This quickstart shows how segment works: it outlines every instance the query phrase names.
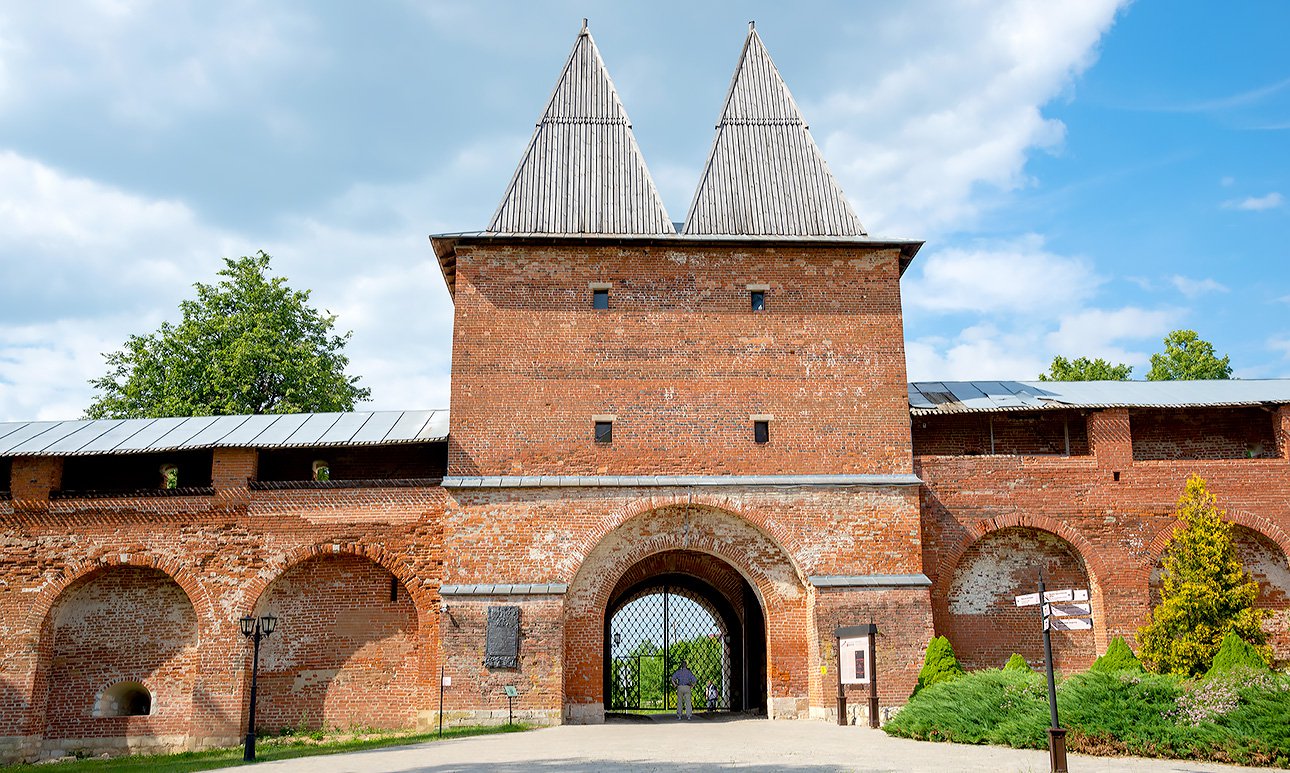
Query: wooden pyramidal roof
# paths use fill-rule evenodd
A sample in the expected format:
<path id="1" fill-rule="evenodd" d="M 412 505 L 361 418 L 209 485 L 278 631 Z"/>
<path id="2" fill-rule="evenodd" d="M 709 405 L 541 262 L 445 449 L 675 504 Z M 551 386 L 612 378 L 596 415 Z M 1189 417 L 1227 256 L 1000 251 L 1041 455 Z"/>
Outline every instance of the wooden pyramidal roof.
<path id="1" fill-rule="evenodd" d="M 601 234 L 638 235 L 675 234 L 675 230 L 640 153 L 628 116 L 584 20 L 583 26 L 524 155 L 486 232 L 513 234 Z"/>
<path id="2" fill-rule="evenodd" d="M 866 236 L 865 231 L 823 159 L 796 104 L 751 22 L 749 31 L 716 128 L 716 137 L 682 232 L 688 235 L 828 236 Z"/>

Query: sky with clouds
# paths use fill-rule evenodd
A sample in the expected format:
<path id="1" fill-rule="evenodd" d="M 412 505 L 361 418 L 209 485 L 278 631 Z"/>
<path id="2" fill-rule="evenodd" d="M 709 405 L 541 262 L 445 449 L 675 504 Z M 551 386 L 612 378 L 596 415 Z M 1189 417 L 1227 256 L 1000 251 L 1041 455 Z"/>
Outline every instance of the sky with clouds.
<path id="1" fill-rule="evenodd" d="M 634 124 L 637 138 L 673 220 L 683 218 L 711 142 L 713 125 L 751 18 L 810 123 L 817 142 L 870 234 L 928 240 L 903 281 L 909 379 L 1034 379 L 1055 354 L 1099 356 L 1132 364 L 1139 378 L 1167 331 L 1186 326 L 1214 342 L 1242 378 L 1290 377 L 1290 150 L 1290 61 L 1283 52 L 1290 5 L 1272 0 L 1240 3 L 982 0 L 886 3 L 498 2 L 173 2 L 169 0 L 0 1 L 0 420 L 79 417 L 93 396 L 87 380 L 105 372 L 101 354 L 177 315 L 177 305 L 230 258 L 265 249 L 279 271 L 354 334 L 348 351 L 378 410 L 447 407 L 452 310 L 426 235 L 483 228 L 497 205 L 585 15 Z"/>

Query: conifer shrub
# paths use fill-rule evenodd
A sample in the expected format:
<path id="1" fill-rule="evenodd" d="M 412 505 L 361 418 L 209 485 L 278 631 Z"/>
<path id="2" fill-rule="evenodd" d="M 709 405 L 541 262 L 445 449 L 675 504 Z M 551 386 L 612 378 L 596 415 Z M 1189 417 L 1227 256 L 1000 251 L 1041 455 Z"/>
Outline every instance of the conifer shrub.
<path id="1" fill-rule="evenodd" d="M 932 639 L 929 643 L 925 658 L 925 663 L 920 671 L 916 685 L 912 695 L 916 695 L 923 689 L 937 683 L 953 680 L 964 675 L 964 670 L 957 660 L 949 640 L 944 636 L 939 636 Z"/>
<path id="2" fill-rule="evenodd" d="M 1031 670 L 1025 659 L 1019 653 L 1013 653 L 1004 666 L 1002 670 L 1006 672 L 1020 671 L 1029 672 Z"/>
<path id="3" fill-rule="evenodd" d="M 1206 675 L 1209 678 L 1242 670 L 1269 671 L 1269 665 L 1264 655 L 1260 650 L 1233 633 L 1229 633 L 1224 638 L 1209 670 Z"/>
<path id="4" fill-rule="evenodd" d="M 1160 603 L 1151 611 L 1147 624 L 1137 633 L 1142 659 L 1158 672 L 1195 677 L 1207 673 L 1225 635 L 1232 633 L 1260 647 L 1267 640 L 1261 624 L 1269 612 L 1253 607 L 1258 594 L 1258 585 L 1243 568 L 1231 536 L 1231 526 L 1200 476 L 1191 476 L 1176 509 L 1178 523 L 1167 547 L 1164 559 Z"/>
<path id="5" fill-rule="evenodd" d="M 1097 658 L 1090 668 L 1091 671 L 1103 673 L 1112 673 L 1122 671 L 1142 672 L 1144 670 L 1141 662 L 1121 636 L 1117 636 L 1111 642 L 1105 654 Z"/>

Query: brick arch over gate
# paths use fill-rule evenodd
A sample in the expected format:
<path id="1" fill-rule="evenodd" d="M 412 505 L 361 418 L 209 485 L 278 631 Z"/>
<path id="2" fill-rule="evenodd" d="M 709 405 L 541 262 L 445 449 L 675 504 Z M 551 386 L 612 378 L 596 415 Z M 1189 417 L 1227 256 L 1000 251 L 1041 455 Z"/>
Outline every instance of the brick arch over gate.
<path id="1" fill-rule="evenodd" d="M 1290 535 L 1283 529 L 1270 519 L 1248 511 L 1232 509 L 1225 511 L 1225 519 L 1234 524 L 1258 533 L 1276 543 L 1285 555 L 1290 556 Z M 1176 518 L 1171 518 L 1170 522 L 1159 529 L 1148 546 L 1147 553 L 1151 562 L 1156 564 L 1160 561 L 1177 524 Z"/>
<path id="2" fill-rule="evenodd" d="M 805 714 L 808 694 L 807 662 L 810 594 L 793 559 L 770 535 L 736 513 L 682 497 L 664 501 L 653 500 L 659 505 L 618 521 L 618 527 L 607 533 L 585 555 L 566 593 L 564 609 L 564 687 L 566 719 L 573 722 L 600 721 L 603 717 L 603 647 L 606 608 L 625 573 L 653 555 L 674 551 L 705 553 L 720 559 L 748 580 L 766 616 L 768 675 L 772 714 Z"/>
<path id="3" fill-rule="evenodd" d="M 422 584 L 421 579 L 399 555 L 388 552 L 379 546 L 362 543 L 321 543 L 297 548 L 275 558 L 270 564 L 272 571 L 268 576 L 258 575 L 248 583 L 244 597 L 244 604 L 237 616 L 252 614 L 265 590 L 292 568 L 310 559 L 341 556 L 354 556 L 367 559 L 387 570 L 396 577 L 409 594 L 417 611 L 421 626 L 438 619 L 432 612 L 436 609 L 439 601 L 437 590 L 432 591 Z"/>
<path id="4" fill-rule="evenodd" d="M 1050 517 L 1019 514 L 1008 514 L 1000 516 L 961 522 L 965 533 L 937 564 L 936 575 L 932 589 L 932 600 L 936 618 L 949 622 L 949 594 L 958 570 L 965 555 L 983 539 L 1009 529 L 1027 530 L 1045 533 L 1064 541 L 1083 566 L 1083 571 L 1088 580 L 1094 623 L 1092 634 L 1094 654 L 1104 652 L 1109 643 L 1106 605 L 1103 591 L 1110 571 L 1096 547 L 1082 534 L 1067 523 Z"/>

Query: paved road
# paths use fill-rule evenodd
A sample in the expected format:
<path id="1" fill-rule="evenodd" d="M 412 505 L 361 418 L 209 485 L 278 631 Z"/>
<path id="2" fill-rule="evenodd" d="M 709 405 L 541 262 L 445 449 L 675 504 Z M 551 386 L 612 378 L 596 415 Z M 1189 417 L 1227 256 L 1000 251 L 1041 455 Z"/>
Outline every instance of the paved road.
<path id="1" fill-rule="evenodd" d="M 562 726 L 514 734 L 485 736 L 362 752 L 257 764 L 256 773 L 367 773 L 371 771 L 443 773 L 591 773 L 601 771 L 625 771 L 629 773 L 687 773 L 691 771 L 738 771 L 742 773 L 876 773 L 892 771 L 927 771 L 933 773 L 1047 773 L 1047 752 L 912 741 L 890 738 L 880 731 L 861 727 L 841 727 L 825 723 L 757 720 L 707 721 L 698 718 L 691 722 L 612 723 L 592 726 Z M 1071 755 L 1069 768 L 1072 773 L 1176 773 L 1266 770 L 1222 765 L 1130 758 L 1102 758 Z"/>

